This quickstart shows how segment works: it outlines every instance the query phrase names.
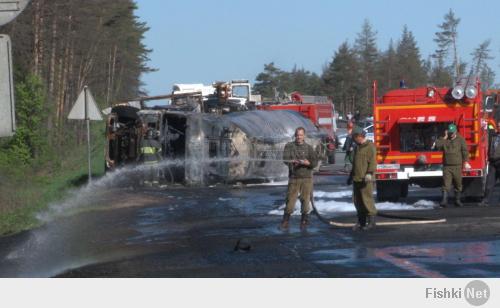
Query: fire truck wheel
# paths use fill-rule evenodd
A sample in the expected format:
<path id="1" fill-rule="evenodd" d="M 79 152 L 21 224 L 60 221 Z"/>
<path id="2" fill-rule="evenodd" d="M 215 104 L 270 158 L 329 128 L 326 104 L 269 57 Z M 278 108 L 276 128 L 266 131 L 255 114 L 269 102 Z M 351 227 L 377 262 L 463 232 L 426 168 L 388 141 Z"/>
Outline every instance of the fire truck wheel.
<path id="1" fill-rule="evenodd" d="M 403 182 L 402 184 L 401 182 L 401 195 L 399 195 L 403 198 L 406 198 L 408 194 L 408 190 L 409 184 L 407 182 Z"/>
<path id="2" fill-rule="evenodd" d="M 385 180 L 383 181 L 377 181 L 376 185 L 377 195 L 377 201 L 381 202 L 386 201 L 397 202 L 401 195 L 401 183 L 397 181 Z"/>

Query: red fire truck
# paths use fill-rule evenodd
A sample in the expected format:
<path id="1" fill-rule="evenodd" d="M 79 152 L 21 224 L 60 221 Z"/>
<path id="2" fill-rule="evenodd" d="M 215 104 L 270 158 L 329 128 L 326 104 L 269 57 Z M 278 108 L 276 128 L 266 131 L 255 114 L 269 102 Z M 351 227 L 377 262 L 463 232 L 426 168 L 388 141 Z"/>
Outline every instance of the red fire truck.
<path id="1" fill-rule="evenodd" d="M 450 123 L 456 124 L 460 135 L 465 138 L 469 152 L 471 169 L 463 171 L 463 196 L 478 199 L 483 197 L 485 180 L 487 172 L 487 156 L 488 136 L 485 127 L 485 122 L 480 85 L 478 81 L 461 80 L 454 88 L 420 87 L 422 88 L 391 90 L 382 97 L 375 100 L 373 110 L 375 128 L 374 133 L 375 144 L 377 149 L 377 168 L 376 177 L 377 199 L 381 201 L 387 200 L 394 201 L 401 197 L 406 197 L 408 193 L 408 185 L 415 184 L 424 187 L 440 187 L 442 182 L 442 153 L 434 149 L 433 145 L 437 138 L 443 135 L 446 128 Z M 374 97 L 377 97 L 376 86 L 374 82 Z"/>
<path id="2" fill-rule="evenodd" d="M 330 164 L 334 164 L 335 160 L 336 138 L 335 139 L 336 123 L 334 113 L 334 106 L 331 100 L 325 96 L 310 96 L 302 95 L 296 91 L 291 94 L 291 102 L 281 103 L 274 102 L 268 103 L 264 103 L 258 106 L 257 109 L 262 110 L 291 110 L 302 114 L 309 119 L 316 126 L 320 128 L 327 133 L 328 137 L 323 142 L 323 148 L 322 153 Z"/>

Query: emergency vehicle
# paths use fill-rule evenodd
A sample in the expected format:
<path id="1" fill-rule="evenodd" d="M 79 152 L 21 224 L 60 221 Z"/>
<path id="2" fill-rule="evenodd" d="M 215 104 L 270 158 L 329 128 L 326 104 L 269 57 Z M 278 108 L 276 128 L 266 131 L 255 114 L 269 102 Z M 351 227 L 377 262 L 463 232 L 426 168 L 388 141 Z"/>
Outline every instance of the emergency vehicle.
<path id="1" fill-rule="evenodd" d="M 318 96 L 302 95 L 298 92 L 293 92 L 291 95 L 291 102 L 268 102 L 257 106 L 257 110 L 290 110 L 298 112 L 310 120 L 315 126 L 319 128 L 327 134 L 326 138 L 323 142 L 322 155 L 327 159 L 328 163 L 333 164 L 335 163 L 335 152 L 338 142 L 335 135 L 336 129 L 336 122 L 333 102 L 327 96 Z"/>
<path id="2" fill-rule="evenodd" d="M 484 188 L 487 171 L 487 158 L 488 136 L 486 129 L 480 83 L 463 77 L 454 88 L 436 87 L 423 87 L 411 89 L 401 89 L 391 90 L 381 97 L 377 98 L 376 81 L 374 85 L 374 95 L 375 99 L 373 108 L 374 122 L 374 137 L 377 150 L 377 165 L 376 176 L 377 198 L 380 201 L 388 200 L 395 201 L 401 197 L 406 197 L 408 193 L 408 186 L 414 184 L 424 187 L 440 187 L 442 183 L 442 153 L 434 148 L 434 142 L 443 135 L 446 128 L 450 123 L 456 124 L 459 134 L 465 139 L 468 149 L 471 169 L 462 171 L 463 179 L 463 196 L 476 199 L 482 199 L 484 192 Z"/>

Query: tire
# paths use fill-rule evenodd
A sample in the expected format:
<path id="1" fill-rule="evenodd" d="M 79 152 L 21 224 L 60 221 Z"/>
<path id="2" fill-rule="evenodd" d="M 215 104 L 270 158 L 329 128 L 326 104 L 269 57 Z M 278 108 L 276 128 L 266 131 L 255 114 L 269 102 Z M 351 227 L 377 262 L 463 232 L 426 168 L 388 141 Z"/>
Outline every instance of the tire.
<path id="1" fill-rule="evenodd" d="M 377 201 L 381 202 L 386 201 L 396 202 L 398 201 L 400 197 L 402 192 L 401 189 L 401 184 L 399 181 L 385 180 L 383 181 L 377 181 L 376 184 L 377 197 Z"/>
<path id="2" fill-rule="evenodd" d="M 408 195 L 408 189 L 409 185 L 408 182 L 404 182 L 400 184 L 401 188 L 401 192 L 400 197 L 402 198 L 406 198 Z"/>

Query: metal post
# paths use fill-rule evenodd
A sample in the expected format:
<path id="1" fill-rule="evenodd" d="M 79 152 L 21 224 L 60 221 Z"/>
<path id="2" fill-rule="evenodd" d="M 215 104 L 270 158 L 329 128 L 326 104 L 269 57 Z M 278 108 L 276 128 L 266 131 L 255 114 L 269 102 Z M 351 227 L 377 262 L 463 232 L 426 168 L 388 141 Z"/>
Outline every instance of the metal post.
<path id="1" fill-rule="evenodd" d="M 87 90 L 87 86 L 84 87 L 84 92 L 85 112 L 85 117 L 87 129 L 87 140 L 88 160 L 88 183 L 90 184 L 92 180 L 91 173 L 91 156 L 90 137 L 90 121 L 88 113 L 88 109 Z"/>

